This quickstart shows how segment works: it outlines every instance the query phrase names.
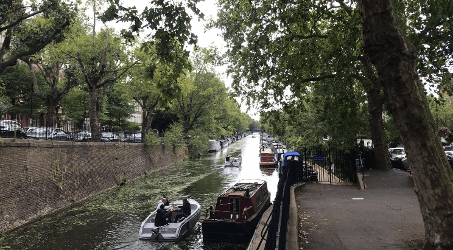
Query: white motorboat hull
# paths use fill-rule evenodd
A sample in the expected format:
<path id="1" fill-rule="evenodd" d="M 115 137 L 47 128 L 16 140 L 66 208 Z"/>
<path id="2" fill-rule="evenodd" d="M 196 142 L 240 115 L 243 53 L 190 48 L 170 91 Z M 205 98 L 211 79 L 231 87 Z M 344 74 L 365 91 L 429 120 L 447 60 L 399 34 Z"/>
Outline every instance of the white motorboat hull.
<path id="1" fill-rule="evenodd" d="M 170 223 L 166 225 L 158 227 L 154 225 L 156 212 L 151 213 L 142 223 L 140 228 L 139 235 L 139 239 L 147 240 L 164 241 L 177 241 L 184 237 L 187 233 L 193 229 L 200 218 L 201 210 L 199 203 L 192 199 L 188 199 L 191 205 L 191 214 L 183 220 L 179 222 L 174 223 Z M 182 200 L 178 200 L 171 204 L 178 205 L 182 205 Z"/>
<path id="2" fill-rule="evenodd" d="M 227 167 L 240 167 L 242 162 L 242 159 L 240 157 L 236 158 L 232 157 L 227 157 L 229 160 L 226 159 L 224 163 L 224 166 Z"/>
<path id="3" fill-rule="evenodd" d="M 225 163 L 225 167 L 240 167 L 241 165 L 241 163 L 239 162 L 232 162 L 226 161 Z"/>

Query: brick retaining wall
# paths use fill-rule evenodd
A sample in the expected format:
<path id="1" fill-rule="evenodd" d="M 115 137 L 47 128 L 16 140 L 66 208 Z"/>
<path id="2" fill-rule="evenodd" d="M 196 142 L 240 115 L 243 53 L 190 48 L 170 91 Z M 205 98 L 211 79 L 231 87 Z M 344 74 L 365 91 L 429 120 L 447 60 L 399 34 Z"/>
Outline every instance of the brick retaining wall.
<path id="1" fill-rule="evenodd" d="M 127 143 L 97 143 L 40 141 L 28 140 L 15 140 L 1 139 L 0 144 L 0 234 L 19 226 L 43 215 L 118 186 L 125 179 L 130 181 L 151 172 L 170 166 L 174 163 L 184 159 L 186 152 L 182 150 L 167 150 L 163 147 L 155 150 L 148 149 L 143 144 Z"/>

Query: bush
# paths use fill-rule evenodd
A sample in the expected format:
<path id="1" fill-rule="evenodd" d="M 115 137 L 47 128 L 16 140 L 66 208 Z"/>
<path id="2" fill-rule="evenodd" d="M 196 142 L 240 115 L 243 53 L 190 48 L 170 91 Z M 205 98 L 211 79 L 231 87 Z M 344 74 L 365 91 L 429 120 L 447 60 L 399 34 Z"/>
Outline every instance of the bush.
<path id="1" fill-rule="evenodd" d="M 188 140 L 188 144 L 189 152 L 190 157 L 195 157 L 201 154 L 208 152 L 210 146 L 209 141 L 209 137 L 201 131 L 197 130 L 198 131 L 190 131 L 189 133 L 192 137 Z"/>
<path id="2" fill-rule="evenodd" d="M 168 130 L 166 131 L 165 131 L 163 139 L 164 145 L 168 148 L 178 148 L 183 149 L 186 145 L 184 140 L 183 127 L 180 123 L 174 123 L 170 125 Z"/>
<path id="3" fill-rule="evenodd" d="M 145 145 L 153 149 L 155 149 L 161 145 L 162 143 L 160 139 L 156 133 L 152 131 L 151 131 L 146 134 L 144 144 L 145 142 Z"/>

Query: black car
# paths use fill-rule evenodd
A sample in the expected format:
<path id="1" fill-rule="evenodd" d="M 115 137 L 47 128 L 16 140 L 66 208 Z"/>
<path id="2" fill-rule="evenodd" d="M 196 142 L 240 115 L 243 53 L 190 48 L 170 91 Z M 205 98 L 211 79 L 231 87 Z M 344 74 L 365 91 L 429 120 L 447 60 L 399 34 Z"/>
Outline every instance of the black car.
<path id="1" fill-rule="evenodd" d="M 0 137 L 9 138 L 27 138 L 27 136 L 24 130 L 21 125 L 17 122 L 12 120 L 0 120 Z"/>

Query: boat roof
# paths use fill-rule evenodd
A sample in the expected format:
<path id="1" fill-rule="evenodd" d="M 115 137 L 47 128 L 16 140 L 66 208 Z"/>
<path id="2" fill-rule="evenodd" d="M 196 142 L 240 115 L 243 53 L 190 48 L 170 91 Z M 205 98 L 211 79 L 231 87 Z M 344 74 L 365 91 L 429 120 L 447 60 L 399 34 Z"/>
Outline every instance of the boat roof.
<path id="1" fill-rule="evenodd" d="M 273 152 L 272 149 L 268 148 L 263 148 L 265 149 L 261 150 L 261 153 L 272 153 Z"/>
<path id="2" fill-rule="evenodd" d="M 246 180 L 242 180 L 238 182 L 220 195 L 220 197 L 239 196 L 244 196 L 246 192 L 247 189 L 249 193 L 249 196 L 253 196 L 254 194 L 265 182 L 264 180 L 248 179 Z"/>
<path id="3" fill-rule="evenodd" d="M 283 156 L 283 161 L 282 165 L 285 166 L 286 166 L 287 157 L 290 156 L 298 156 L 300 162 L 300 154 L 298 152 L 292 151 L 290 152 L 285 152 Z"/>
<path id="4" fill-rule="evenodd" d="M 287 156 L 299 156 L 301 155 L 297 152 L 293 151 L 289 152 L 285 152 L 284 154 L 285 158 Z"/>

